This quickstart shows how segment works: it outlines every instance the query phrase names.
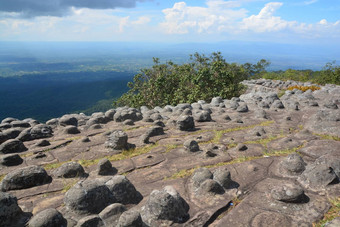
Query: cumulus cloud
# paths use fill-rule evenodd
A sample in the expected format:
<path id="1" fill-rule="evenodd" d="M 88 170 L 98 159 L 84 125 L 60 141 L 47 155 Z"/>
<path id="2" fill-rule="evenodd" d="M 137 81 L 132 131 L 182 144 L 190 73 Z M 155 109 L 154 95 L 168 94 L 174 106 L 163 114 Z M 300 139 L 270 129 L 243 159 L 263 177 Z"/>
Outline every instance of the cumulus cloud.
<path id="1" fill-rule="evenodd" d="M 198 7 L 188 6 L 185 2 L 181 2 L 175 3 L 173 7 L 162 10 L 165 16 L 165 21 L 160 24 L 164 31 L 169 34 L 185 34 L 190 32 L 205 33 L 203 32 L 209 33 L 230 28 L 235 21 L 246 16 L 247 10 L 243 9 L 234 9 L 234 7 L 238 7 L 240 6 L 239 2 L 233 1 L 211 0 L 207 2 L 207 7 Z"/>
<path id="2" fill-rule="evenodd" d="M 279 31 L 294 25 L 297 23 L 294 21 L 287 21 L 280 18 L 282 17 L 274 16 L 274 13 L 284 4 L 280 2 L 271 2 L 266 4 L 264 8 L 260 11 L 258 15 L 252 15 L 249 17 L 243 19 L 241 28 L 243 29 L 261 33 L 262 32 L 266 32 Z"/>
<path id="3" fill-rule="evenodd" d="M 136 2 L 142 2 L 148 0 L 0 0 L 0 11 L 5 12 L 16 13 L 20 13 L 21 16 L 25 17 L 48 16 L 62 16 L 66 15 L 70 13 L 72 8 L 79 8 L 102 9 L 113 9 L 119 7 L 128 8 L 132 8 L 136 6 Z"/>

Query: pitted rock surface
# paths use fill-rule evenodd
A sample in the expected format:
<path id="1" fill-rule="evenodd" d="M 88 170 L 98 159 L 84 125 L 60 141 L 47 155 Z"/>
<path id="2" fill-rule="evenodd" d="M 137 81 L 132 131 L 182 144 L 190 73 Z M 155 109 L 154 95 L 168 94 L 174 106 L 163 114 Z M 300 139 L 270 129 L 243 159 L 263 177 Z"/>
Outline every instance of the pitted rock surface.
<path id="1" fill-rule="evenodd" d="M 142 225 L 160 226 L 309 226 L 323 218 L 332 205 L 329 198 L 340 198 L 340 124 L 339 111 L 340 87 L 333 85 L 320 86 L 320 90 L 302 92 L 297 89 L 284 91 L 291 86 L 311 86 L 311 83 L 259 79 L 241 82 L 247 86 L 246 94 L 228 99 L 216 97 L 211 100 L 198 100 L 194 103 L 183 103 L 176 106 L 130 108 L 123 107 L 95 113 L 90 116 L 83 114 L 69 114 L 41 123 L 33 119 L 22 119 L 8 118 L 1 121 L 0 128 L 0 146 L 4 147 L 14 139 L 27 149 L 8 149 L 0 154 L 0 175 L 2 191 L 9 191 L 12 195 L 1 196 L 0 216 L 1 226 L 24 226 L 38 218 L 41 212 L 52 209 L 54 214 L 58 212 L 66 219 L 69 226 L 118 226 Z M 195 146 L 184 146 L 187 141 L 196 141 Z M 72 168 L 67 168 L 67 163 L 75 163 Z M 197 152 L 188 152 L 187 148 L 192 148 Z M 77 134 L 72 134 L 73 129 L 77 129 Z"/>

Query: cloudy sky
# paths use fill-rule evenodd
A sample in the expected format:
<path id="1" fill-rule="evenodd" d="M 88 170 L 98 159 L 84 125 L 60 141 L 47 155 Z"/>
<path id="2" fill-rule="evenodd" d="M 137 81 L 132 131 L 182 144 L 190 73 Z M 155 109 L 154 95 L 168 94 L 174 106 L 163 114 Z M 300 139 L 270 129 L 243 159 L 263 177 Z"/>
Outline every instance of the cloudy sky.
<path id="1" fill-rule="evenodd" d="M 63 0 L 0 0 L 0 41 L 122 41 L 140 41 L 163 42 L 215 42 L 233 40 L 290 43 L 332 43 L 340 45 L 340 0 L 286 0 L 278 1 L 256 0 L 236 0 L 232 1 L 216 0 L 189 0 L 185 1 L 175 0 Z"/>

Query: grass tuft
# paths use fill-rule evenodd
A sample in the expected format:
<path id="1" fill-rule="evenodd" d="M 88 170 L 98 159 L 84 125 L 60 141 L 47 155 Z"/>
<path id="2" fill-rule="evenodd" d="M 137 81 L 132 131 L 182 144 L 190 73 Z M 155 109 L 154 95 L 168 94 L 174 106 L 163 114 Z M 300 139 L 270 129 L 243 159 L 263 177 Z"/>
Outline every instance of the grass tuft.
<path id="1" fill-rule="evenodd" d="M 329 202 L 331 203 L 331 208 L 327 211 L 329 212 L 325 213 L 323 219 L 315 223 L 313 223 L 313 227 L 323 227 L 327 225 L 325 224 L 331 221 L 337 217 L 339 217 L 340 211 L 340 197 L 337 198 L 329 198 Z"/>
<path id="2" fill-rule="evenodd" d="M 340 141 L 340 137 L 326 134 L 320 134 L 314 133 L 314 135 L 318 136 L 322 139 L 325 140 L 329 140 Z"/>

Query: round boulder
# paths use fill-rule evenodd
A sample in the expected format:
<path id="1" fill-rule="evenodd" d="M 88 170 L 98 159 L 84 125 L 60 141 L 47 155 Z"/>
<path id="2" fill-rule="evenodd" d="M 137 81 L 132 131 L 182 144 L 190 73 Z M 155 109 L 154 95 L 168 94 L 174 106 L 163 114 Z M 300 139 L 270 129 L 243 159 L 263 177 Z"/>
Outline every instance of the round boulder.
<path id="1" fill-rule="evenodd" d="M 100 175 L 114 175 L 118 172 L 116 168 L 113 167 L 111 163 L 108 159 L 104 158 L 105 159 L 101 159 L 98 164 L 97 174 Z"/>
<path id="2" fill-rule="evenodd" d="M 51 181 L 51 178 L 47 173 L 44 168 L 43 168 L 39 166 L 30 166 L 22 168 L 13 171 L 7 174 L 1 183 L 1 190 L 4 191 L 30 188 L 52 182 Z"/>
<path id="3" fill-rule="evenodd" d="M 192 140 L 186 140 L 183 145 L 184 145 L 185 149 L 191 152 L 195 152 L 200 150 L 199 146 L 197 142 L 198 141 Z"/>
<path id="4" fill-rule="evenodd" d="M 54 208 L 50 208 L 45 210 L 44 210 L 35 215 L 28 223 L 28 227 L 67 227 L 67 221 L 62 215 L 62 214 L 55 209 Z"/>
<path id="5" fill-rule="evenodd" d="M 232 183 L 230 171 L 226 168 L 223 168 L 223 167 L 216 170 L 215 171 L 213 175 L 213 179 L 217 182 L 223 187 L 227 189 L 230 188 Z"/>
<path id="6" fill-rule="evenodd" d="M 17 219 L 19 215 L 20 215 L 23 213 L 21 209 L 18 205 L 17 202 L 17 198 L 8 193 L 5 193 L 0 191 L 0 226 L 11 226 L 15 219 Z"/>
<path id="7" fill-rule="evenodd" d="M 296 153 L 295 153 L 288 155 L 281 163 L 281 168 L 291 175 L 298 175 L 302 173 L 305 169 L 306 163 L 305 163 L 300 155 Z"/>
<path id="8" fill-rule="evenodd" d="M 130 211 L 130 210 L 125 212 L 120 216 L 117 227 L 143 227 L 143 222 L 140 213 L 137 211 Z"/>
<path id="9" fill-rule="evenodd" d="M 195 127 L 194 120 L 192 116 L 185 115 L 181 115 L 176 122 L 177 129 L 181 130 L 182 131 L 189 131 L 194 129 Z"/>
<path id="10" fill-rule="evenodd" d="M 85 172 L 83 168 L 79 163 L 75 162 L 70 162 L 62 165 L 53 172 L 53 174 L 55 177 L 62 178 L 68 178 L 81 177 L 85 176 Z"/>
<path id="11" fill-rule="evenodd" d="M 285 185 L 281 185 L 277 186 L 271 190 L 271 195 L 273 199 L 284 202 L 298 203 L 304 201 L 306 197 L 303 190 L 300 186 L 293 184 L 283 184 Z"/>
<path id="12" fill-rule="evenodd" d="M 213 175 L 209 169 L 203 167 L 196 170 L 195 171 L 193 174 L 192 179 L 192 183 L 193 181 L 194 186 L 199 187 L 201 183 L 208 179 L 213 179 Z"/>
<path id="13" fill-rule="evenodd" d="M 104 227 L 105 225 L 101 218 L 97 215 L 89 215 L 91 216 L 87 216 L 79 220 L 76 226 L 77 227 Z"/>
<path id="14" fill-rule="evenodd" d="M 129 148 L 128 147 L 128 142 L 127 144 L 128 138 L 128 137 L 126 133 L 122 131 L 118 130 L 119 131 L 115 131 L 108 135 L 107 140 L 105 143 L 105 145 L 107 148 L 111 148 L 115 150 L 120 150 Z"/>
<path id="15" fill-rule="evenodd" d="M 17 153 L 22 152 L 27 150 L 27 149 L 23 143 L 23 142 L 17 139 L 10 139 L 0 145 L 0 152 L 5 154 L 12 153 Z"/>
<path id="16" fill-rule="evenodd" d="M 79 214 L 97 214 L 101 212 L 104 208 L 111 204 L 115 202 L 114 196 L 107 186 L 95 180 L 86 180 L 82 182 L 79 182 L 75 185 L 65 194 L 64 201 L 66 208 Z"/>
<path id="17" fill-rule="evenodd" d="M 14 166 L 22 164 L 23 160 L 18 154 L 9 154 L 1 156 L 0 157 L 0 165 L 7 166 Z"/>

